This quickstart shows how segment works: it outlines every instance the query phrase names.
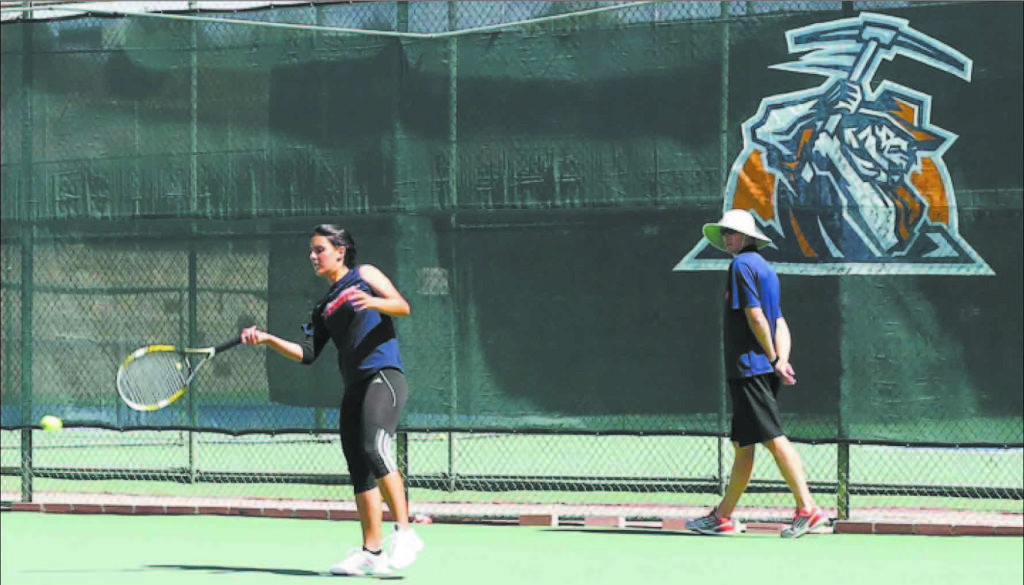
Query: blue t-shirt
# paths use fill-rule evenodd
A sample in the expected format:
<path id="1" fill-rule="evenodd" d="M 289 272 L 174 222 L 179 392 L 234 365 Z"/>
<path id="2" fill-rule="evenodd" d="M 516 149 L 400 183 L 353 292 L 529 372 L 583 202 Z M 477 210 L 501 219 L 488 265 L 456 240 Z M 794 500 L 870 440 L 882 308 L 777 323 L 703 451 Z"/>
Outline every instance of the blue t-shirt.
<path id="1" fill-rule="evenodd" d="M 761 307 L 768 321 L 773 341 L 775 334 L 777 321 L 781 316 L 779 280 L 774 270 L 754 248 L 747 248 L 735 257 L 729 266 L 724 319 L 724 347 L 726 375 L 727 379 L 746 378 L 775 371 L 748 323 L 744 308 Z"/>
<path id="2" fill-rule="evenodd" d="M 394 326 L 391 317 L 370 309 L 356 311 L 349 300 L 351 293 L 357 289 L 373 296 L 378 296 L 360 274 L 360 267 L 357 265 L 346 273 L 313 308 L 311 322 L 303 327 L 307 335 L 303 348 L 303 363 L 313 363 L 329 339 L 333 341 L 338 351 L 339 368 L 346 387 L 362 381 L 384 368 L 393 368 L 404 371 Z"/>

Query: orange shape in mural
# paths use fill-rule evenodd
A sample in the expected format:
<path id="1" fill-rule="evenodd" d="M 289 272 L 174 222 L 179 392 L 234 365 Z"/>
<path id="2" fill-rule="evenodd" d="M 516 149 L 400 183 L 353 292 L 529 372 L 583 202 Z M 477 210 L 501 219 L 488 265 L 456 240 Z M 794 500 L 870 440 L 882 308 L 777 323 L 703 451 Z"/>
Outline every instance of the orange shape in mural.
<path id="1" fill-rule="evenodd" d="M 945 186 L 942 176 L 932 158 L 924 156 L 921 160 L 921 170 L 910 174 L 910 182 L 918 192 L 928 203 L 928 219 L 934 222 L 950 225 L 950 209 Z"/>
<path id="2" fill-rule="evenodd" d="M 757 216 L 767 221 L 774 218 L 775 175 L 765 167 L 760 150 L 754 150 L 745 162 L 737 179 L 733 199 L 732 208 L 752 210 Z"/>

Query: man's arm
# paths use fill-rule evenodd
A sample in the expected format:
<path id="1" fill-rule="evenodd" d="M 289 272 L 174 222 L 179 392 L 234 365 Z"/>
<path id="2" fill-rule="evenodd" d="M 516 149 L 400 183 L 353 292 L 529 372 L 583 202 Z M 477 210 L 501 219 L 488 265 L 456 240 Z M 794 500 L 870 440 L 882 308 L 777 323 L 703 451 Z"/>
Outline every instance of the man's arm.
<path id="1" fill-rule="evenodd" d="M 774 341 L 776 353 L 780 363 L 784 361 L 788 363 L 792 346 L 790 330 L 784 317 L 779 317 L 776 322 L 776 331 Z"/>
<path id="2" fill-rule="evenodd" d="M 744 310 L 748 325 L 763 349 L 770 362 L 774 363 L 776 359 L 777 354 L 768 321 L 761 307 L 747 307 Z"/>
<path id="3" fill-rule="evenodd" d="M 791 348 L 791 338 L 789 328 L 784 318 L 780 317 L 776 323 L 776 334 L 773 340 L 767 317 L 761 307 L 749 307 L 744 310 L 748 325 L 763 349 L 766 356 L 773 365 L 775 371 L 786 385 L 792 385 L 796 383 L 795 372 L 789 361 L 789 355 Z"/>
<path id="4" fill-rule="evenodd" d="M 775 365 L 775 369 L 785 385 L 792 385 L 796 384 L 795 371 L 789 360 L 792 346 L 791 334 L 787 322 L 784 317 L 779 317 L 776 322 L 775 347 L 777 354 L 778 360 Z"/>

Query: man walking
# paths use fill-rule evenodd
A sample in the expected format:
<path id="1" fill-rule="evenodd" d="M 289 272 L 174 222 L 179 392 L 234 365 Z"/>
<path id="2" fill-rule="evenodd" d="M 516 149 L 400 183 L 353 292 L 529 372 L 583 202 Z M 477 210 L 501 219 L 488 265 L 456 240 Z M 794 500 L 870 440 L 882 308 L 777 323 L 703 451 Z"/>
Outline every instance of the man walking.
<path id="1" fill-rule="evenodd" d="M 725 213 L 720 222 L 703 225 L 703 235 L 713 246 L 734 256 L 729 266 L 723 332 L 726 376 L 733 407 L 730 437 L 736 451 L 728 486 L 723 499 L 707 516 L 688 521 L 685 528 L 705 535 L 726 535 L 745 531 L 745 527 L 731 516 L 751 478 L 757 444 L 762 444 L 772 455 L 796 502 L 796 513 L 792 525 L 783 530 L 782 537 L 797 538 L 827 522 L 827 517 L 815 504 L 809 491 L 799 455 L 783 432 L 777 397 L 781 384 L 796 385 L 795 371 L 789 361 L 791 346 L 790 331 L 781 311 L 779 277 L 758 250 L 770 244 L 771 240 L 757 229 L 753 216 L 746 210 L 734 209 Z"/>

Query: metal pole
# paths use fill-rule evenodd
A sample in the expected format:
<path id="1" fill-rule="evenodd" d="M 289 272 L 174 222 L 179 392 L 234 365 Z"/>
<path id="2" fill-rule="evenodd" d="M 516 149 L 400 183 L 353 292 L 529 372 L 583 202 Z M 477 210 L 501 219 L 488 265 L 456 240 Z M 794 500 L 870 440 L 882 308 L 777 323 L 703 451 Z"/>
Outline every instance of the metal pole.
<path id="1" fill-rule="evenodd" d="M 394 127 L 393 144 L 392 146 L 395 160 L 394 169 L 396 190 L 400 182 L 401 164 L 400 157 L 405 151 L 401 149 L 404 136 L 399 105 L 400 96 L 396 93 L 392 105 L 392 111 Z M 407 481 L 409 472 L 409 463 L 408 433 L 400 432 L 397 436 L 397 462 L 401 476 Z M 396 4 L 396 30 L 400 32 L 407 32 L 409 23 L 409 2 L 401 1 Z M 398 45 L 398 58 L 394 64 L 397 80 L 398 91 L 402 91 L 403 83 L 403 67 L 402 42 L 400 38 L 393 41 Z M 403 208 L 415 207 L 415 203 L 408 201 L 403 192 L 401 199 Z M 406 484 L 404 492 L 407 509 L 409 508 L 410 497 L 408 484 Z"/>
<path id="2" fill-rule="evenodd" d="M 21 307 L 21 422 L 26 426 L 34 424 L 33 375 L 34 338 L 33 333 L 33 298 L 35 229 L 32 205 L 35 201 L 34 184 L 34 151 L 33 99 L 32 95 L 34 83 L 34 24 L 25 21 L 22 25 L 22 77 L 21 81 L 22 113 L 22 164 L 19 220 L 21 224 L 21 280 L 20 285 Z M 21 432 L 21 498 L 23 502 L 31 502 L 33 497 L 33 429 L 23 428 Z M 31 2 L 25 13 L 26 20 L 30 21 L 32 17 Z"/>
<path id="3" fill-rule="evenodd" d="M 457 115 L 458 109 L 458 39 L 454 37 L 448 40 L 448 72 L 449 78 L 448 82 L 449 96 L 448 104 L 449 124 L 449 164 L 448 191 L 452 208 L 456 210 L 459 204 L 457 183 L 458 161 L 458 145 L 457 141 L 458 133 Z M 457 26 L 456 2 L 448 1 L 448 26 L 450 31 Z"/>
<path id="4" fill-rule="evenodd" d="M 723 187 L 727 184 L 729 164 L 728 157 L 728 134 L 729 130 L 728 107 L 729 89 L 730 27 L 729 18 L 730 2 L 723 0 L 720 4 L 722 15 L 720 53 L 721 57 L 720 94 L 719 108 L 720 112 L 719 184 Z M 719 365 L 723 382 L 720 386 L 718 417 L 718 430 L 722 435 L 718 442 L 718 494 L 724 495 L 728 482 L 725 459 L 729 450 L 727 446 L 729 442 L 725 435 L 728 408 L 727 393 L 727 381 L 724 361 L 720 360 Z M 718 310 L 718 327 L 720 332 L 724 331 L 724 324 L 721 310 Z M 724 355 L 724 339 L 719 335 L 719 356 Z"/>
<path id="5" fill-rule="evenodd" d="M 198 62 L 197 56 L 198 50 L 198 23 L 192 22 L 190 26 L 190 87 L 190 183 L 189 187 L 191 212 L 195 214 L 199 212 L 198 171 Z M 189 10 L 194 11 L 198 8 L 195 0 L 189 0 Z"/>
<path id="6" fill-rule="evenodd" d="M 455 36 L 448 40 L 449 105 L 449 166 L 448 187 L 449 199 L 452 211 L 452 228 L 454 225 L 459 203 L 458 184 L 458 146 L 457 142 L 458 132 L 457 114 L 458 110 L 458 69 L 457 65 L 458 49 L 458 41 Z M 451 394 L 450 399 L 450 427 L 456 427 L 458 416 L 458 393 L 457 344 L 453 342 L 457 338 L 456 291 L 455 283 L 457 232 L 453 230 L 449 240 L 451 248 L 451 276 L 449 284 L 449 334 L 452 341 L 449 345 Z M 447 490 L 452 493 L 457 487 L 457 453 L 456 436 L 452 433 L 448 433 L 448 475 Z M 457 2 L 448 1 L 448 32 L 457 29 Z"/>
<path id="7" fill-rule="evenodd" d="M 839 398 L 837 409 L 837 431 L 842 442 L 837 443 L 837 490 L 836 494 L 838 519 L 843 520 L 850 519 L 850 444 L 844 441 L 849 438 L 849 433 L 843 412 L 848 394 L 847 389 L 848 383 L 845 376 L 840 381 Z M 842 13 L 844 17 L 854 17 L 856 13 L 853 1 L 845 0 L 842 3 Z M 845 314 L 846 294 L 842 284 L 843 277 L 840 276 L 840 308 L 841 319 Z M 841 324 L 840 333 L 845 339 L 845 329 Z M 841 354 L 845 361 L 845 350 Z M 842 338 L 839 344 L 843 344 Z"/>
<path id="8" fill-rule="evenodd" d="M 196 215 L 199 209 L 198 200 L 198 63 L 197 55 L 198 49 L 198 23 L 192 21 L 190 32 L 190 176 L 189 194 L 191 213 Z M 197 255 L 193 239 L 189 244 L 188 265 L 188 347 L 197 347 Z M 197 472 L 198 435 L 194 430 L 198 425 L 198 384 L 192 383 L 189 393 L 189 428 L 188 463 L 189 483 L 195 483 Z M 189 0 L 189 10 L 194 12 L 197 8 L 196 0 Z"/>
<path id="9" fill-rule="evenodd" d="M 844 442 L 837 444 L 837 512 L 838 519 L 843 520 L 849 519 L 850 509 L 850 445 Z M 845 437 L 845 433 L 841 431 L 841 434 Z"/>
<path id="10" fill-rule="evenodd" d="M 197 317 L 198 289 L 197 264 L 197 254 L 194 242 L 190 242 L 188 257 L 188 289 L 187 293 L 188 313 L 187 323 L 188 331 L 188 347 L 198 347 Z M 193 380 L 189 389 L 189 434 L 188 457 L 189 483 L 194 483 L 197 476 L 198 434 L 194 429 L 198 427 L 199 391 L 198 382 Z"/>
<path id="11" fill-rule="evenodd" d="M 848 293 L 843 281 L 844 277 L 838 276 L 839 281 L 838 292 L 839 297 L 838 308 L 840 316 L 839 335 L 840 356 L 843 363 L 842 373 L 839 382 L 839 395 L 836 407 L 836 422 L 839 441 L 836 446 L 837 452 L 837 465 L 836 474 L 837 480 L 836 493 L 837 519 L 844 520 L 849 519 L 850 507 L 850 445 L 846 441 L 849 436 L 848 423 L 844 415 L 844 411 L 849 395 L 848 388 L 850 381 L 845 373 L 847 356 L 846 345 L 846 337 L 848 333 L 845 323 Z"/>

